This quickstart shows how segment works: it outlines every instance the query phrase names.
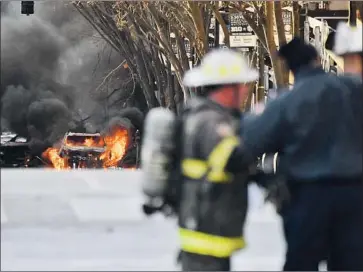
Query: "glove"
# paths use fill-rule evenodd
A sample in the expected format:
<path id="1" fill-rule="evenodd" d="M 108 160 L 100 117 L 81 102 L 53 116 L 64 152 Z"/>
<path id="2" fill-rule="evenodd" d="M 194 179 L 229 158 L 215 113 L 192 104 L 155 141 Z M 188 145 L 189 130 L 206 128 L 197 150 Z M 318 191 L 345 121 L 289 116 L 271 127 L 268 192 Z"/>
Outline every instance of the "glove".
<path id="1" fill-rule="evenodd" d="M 159 212 L 163 213 L 165 217 L 171 217 L 175 215 L 177 215 L 176 214 L 173 208 L 169 204 L 164 201 L 161 203 L 156 203 L 152 201 L 149 201 L 149 202 L 142 205 L 142 210 L 145 215 L 149 216 L 155 213 Z"/>
<path id="2" fill-rule="evenodd" d="M 270 202 L 275 206 L 277 213 L 281 215 L 283 208 L 288 204 L 289 204 L 291 197 L 290 192 L 286 183 L 285 179 L 280 176 L 276 176 L 273 181 L 268 183 L 267 188 L 267 193 L 265 197 L 265 202 Z"/>

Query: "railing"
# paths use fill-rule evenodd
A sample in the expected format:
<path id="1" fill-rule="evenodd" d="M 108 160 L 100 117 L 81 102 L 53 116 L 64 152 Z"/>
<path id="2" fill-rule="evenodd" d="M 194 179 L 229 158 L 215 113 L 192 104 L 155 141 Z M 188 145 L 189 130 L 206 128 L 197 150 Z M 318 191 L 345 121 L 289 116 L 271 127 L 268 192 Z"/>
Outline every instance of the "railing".
<path id="1" fill-rule="evenodd" d="M 323 68 L 327 72 L 334 72 L 338 74 L 342 73 L 344 70 L 344 63 L 342 58 L 336 55 L 331 51 L 325 48 L 324 44 L 330 32 L 335 32 L 335 30 L 328 25 L 327 21 L 322 18 L 317 19 L 312 17 L 307 17 L 307 21 L 305 23 L 305 27 L 304 31 L 305 41 L 310 43 L 316 48 L 320 55 Z"/>

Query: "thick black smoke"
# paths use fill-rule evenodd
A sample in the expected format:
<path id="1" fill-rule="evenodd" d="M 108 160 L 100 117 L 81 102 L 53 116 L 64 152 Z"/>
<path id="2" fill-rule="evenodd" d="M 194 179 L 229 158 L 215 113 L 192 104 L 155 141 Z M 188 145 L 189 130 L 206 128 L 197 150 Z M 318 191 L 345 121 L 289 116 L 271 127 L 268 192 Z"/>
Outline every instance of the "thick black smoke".
<path id="1" fill-rule="evenodd" d="M 122 61 L 121 57 L 106 46 L 103 40 L 99 38 L 89 24 L 75 11 L 70 3 L 66 4 L 62 1 L 35 2 L 35 14 L 30 16 L 20 15 L 20 2 L 1 2 L 1 95 L 2 109 L 1 113 L 2 131 L 9 130 L 31 139 L 34 146 L 52 145 L 62 137 L 67 130 L 74 130 L 77 126 L 77 121 L 98 110 L 99 105 L 90 98 L 90 94 L 100 83 L 106 74 Z"/>
<path id="2" fill-rule="evenodd" d="M 132 126 L 136 129 L 140 131 L 141 134 L 143 129 L 144 123 L 144 115 L 139 109 L 135 108 L 127 108 L 118 112 L 118 114 L 112 117 L 107 124 L 104 131 L 103 132 L 107 134 L 107 132 L 112 130 L 115 127 L 119 126 L 123 126 L 127 127 Z"/>

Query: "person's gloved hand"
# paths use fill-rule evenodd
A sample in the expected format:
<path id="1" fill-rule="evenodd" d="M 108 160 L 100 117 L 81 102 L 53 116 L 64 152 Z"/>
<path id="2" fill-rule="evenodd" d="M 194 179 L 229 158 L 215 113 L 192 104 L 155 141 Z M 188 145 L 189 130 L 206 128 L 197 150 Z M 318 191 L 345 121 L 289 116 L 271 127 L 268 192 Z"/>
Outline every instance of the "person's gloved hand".
<path id="1" fill-rule="evenodd" d="M 166 217 L 172 217 L 176 215 L 176 213 L 174 209 L 173 210 L 173 206 L 163 200 L 159 199 L 150 199 L 148 202 L 143 204 L 142 206 L 142 210 L 145 215 L 149 216 L 159 212 L 163 214 Z"/>
<path id="2" fill-rule="evenodd" d="M 275 207 L 278 214 L 281 214 L 282 210 L 285 206 L 289 204 L 291 198 L 289 189 L 284 178 L 277 176 L 276 176 L 273 181 L 269 182 L 269 183 L 266 189 L 267 193 L 265 197 L 265 201 L 267 202 L 271 202 Z"/>

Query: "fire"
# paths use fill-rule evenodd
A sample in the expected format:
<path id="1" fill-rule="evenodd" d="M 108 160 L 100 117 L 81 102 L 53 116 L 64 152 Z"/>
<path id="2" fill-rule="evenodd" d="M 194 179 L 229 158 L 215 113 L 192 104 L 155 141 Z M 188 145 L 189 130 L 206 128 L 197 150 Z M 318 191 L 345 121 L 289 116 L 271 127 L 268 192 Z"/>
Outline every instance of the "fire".
<path id="1" fill-rule="evenodd" d="M 56 148 L 49 148 L 43 153 L 43 157 L 48 158 L 51 162 L 54 168 L 58 170 L 64 169 L 68 168 L 68 164 L 66 159 L 59 156 L 58 151 L 60 151 Z"/>
<path id="2" fill-rule="evenodd" d="M 75 142 L 76 141 L 67 140 L 65 144 L 67 146 L 76 146 L 93 147 L 102 147 L 104 146 L 104 142 L 103 139 L 97 140 L 97 141 L 91 138 L 85 138 L 83 142 L 79 143 Z"/>
<path id="3" fill-rule="evenodd" d="M 119 161 L 123 158 L 126 153 L 126 151 L 128 144 L 128 131 L 125 129 L 114 128 L 111 132 L 110 135 L 106 135 L 104 138 L 105 143 L 106 147 L 106 151 L 99 158 L 103 161 L 103 165 L 105 168 L 109 167 L 116 166 Z"/>
<path id="4" fill-rule="evenodd" d="M 100 148 L 104 148 L 104 150 L 99 156 L 98 158 L 102 163 L 103 168 L 116 167 L 126 154 L 129 143 L 129 139 L 128 130 L 122 127 L 116 127 L 111 130 L 109 134 L 104 136 L 103 138 L 95 139 L 91 137 L 85 138 L 82 142 L 78 142 L 72 141 L 67 139 L 63 145 L 67 147 L 75 147 Z M 43 157 L 47 159 L 52 163 L 52 167 L 58 170 L 67 169 L 71 168 L 68 162 L 68 157 L 61 157 L 59 153 L 60 149 L 52 147 L 46 150 L 42 155 Z M 86 168 L 86 162 L 80 162 L 80 168 Z"/>

